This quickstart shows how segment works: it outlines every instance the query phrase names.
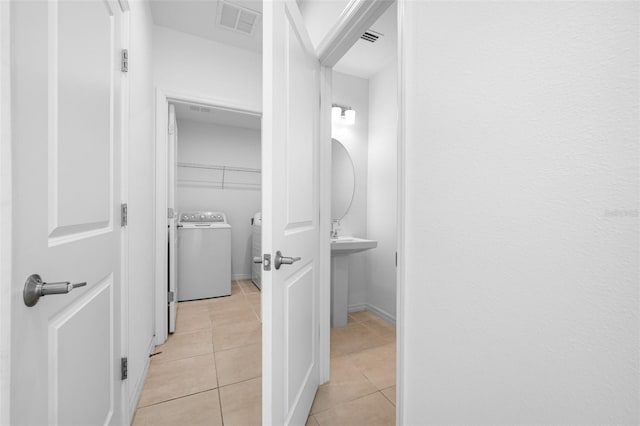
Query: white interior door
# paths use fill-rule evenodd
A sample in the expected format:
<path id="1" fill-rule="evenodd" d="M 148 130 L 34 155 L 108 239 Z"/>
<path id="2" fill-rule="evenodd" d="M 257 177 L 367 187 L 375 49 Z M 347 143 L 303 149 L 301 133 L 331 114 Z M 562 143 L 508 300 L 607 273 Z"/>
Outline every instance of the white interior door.
<path id="1" fill-rule="evenodd" d="M 177 179 L 177 125 L 174 105 L 169 103 L 168 150 L 168 191 L 167 195 L 168 215 L 169 248 L 168 253 L 169 258 L 168 265 L 169 265 L 168 288 L 169 294 L 174 296 L 168 298 L 168 330 L 171 334 L 175 331 L 176 317 L 176 305 L 178 298 L 177 275 L 177 218 L 175 202 Z"/>
<path id="2" fill-rule="evenodd" d="M 121 72 L 122 12 L 117 1 L 51 1 L 13 2 L 11 6 L 12 48 L 13 200 L 13 228 L 14 234 L 12 304 L 11 424 L 58 424 L 73 425 L 122 424 L 120 368 L 121 349 L 120 336 L 120 157 L 122 137 L 122 81 L 127 77 Z M 24 282 L 31 274 L 39 274 L 45 282 L 87 283 L 65 294 L 46 295 L 30 308 L 23 301 Z M 67 285 L 58 285 L 57 290 L 69 290 Z"/>
<path id="3" fill-rule="evenodd" d="M 272 256 L 271 271 L 263 271 L 263 423 L 269 425 L 304 425 L 319 383 L 318 324 L 319 164 L 319 91 L 320 65 L 310 41 L 295 1 L 288 1 L 269 1 L 264 3 L 263 100 L 263 252 Z M 301 259 L 292 264 L 284 264 L 279 269 L 276 263 L 278 251 L 284 256 Z"/>

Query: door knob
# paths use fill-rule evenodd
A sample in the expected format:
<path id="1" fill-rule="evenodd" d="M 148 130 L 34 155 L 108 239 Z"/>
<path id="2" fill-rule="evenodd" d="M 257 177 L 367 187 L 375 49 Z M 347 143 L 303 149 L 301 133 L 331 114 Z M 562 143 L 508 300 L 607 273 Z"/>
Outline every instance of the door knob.
<path id="1" fill-rule="evenodd" d="M 274 262 L 276 270 L 279 270 L 281 265 L 285 264 L 289 265 L 294 263 L 297 261 L 301 260 L 301 257 L 288 257 L 282 256 L 281 252 L 277 250 Z"/>
<path id="2" fill-rule="evenodd" d="M 45 283 L 38 274 L 33 274 L 27 278 L 23 292 L 23 299 L 26 306 L 31 307 L 37 303 L 40 297 L 55 294 L 66 294 L 73 290 L 74 288 L 86 286 L 86 282 L 72 284 L 69 282 L 63 282 Z"/>

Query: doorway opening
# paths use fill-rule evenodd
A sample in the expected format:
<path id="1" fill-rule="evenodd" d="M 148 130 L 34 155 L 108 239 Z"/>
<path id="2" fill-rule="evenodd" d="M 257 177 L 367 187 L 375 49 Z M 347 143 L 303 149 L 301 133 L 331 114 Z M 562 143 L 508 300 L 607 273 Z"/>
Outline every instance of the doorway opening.
<path id="1" fill-rule="evenodd" d="M 398 197 L 397 134 L 397 8 L 395 2 L 370 26 L 333 67 L 331 82 L 332 91 L 331 162 L 331 288 L 330 381 L 319 388 L 310 415 L 321 424 L 329 419 L 335 424 L 366 423 L 382 418 L 389 424 L 395 423 L 396 386 L 397 246 L 398 236 L 397 201 Z M 366 407 L 371 419 L 362 418 L 356 407 Z"/>
<path id="2" fill-rule="evenodd" d="M 157 164 L 163 165 L 158 174 L 157 210 L 164 215 L 157 223 L 159 263 L 162 280 L 158 279 L 156 336 L 164 334 L 164 340 L 157 340 L 136 414 L 136 421 L 154 423 L 155 416 L 165 412 L 160 406 L 178 415 L 170 406 L 199 406 L 197 417 L 214 422 L 216 418 L 232 423 L 261 423 L 262 336 L 260 276 L 253 266 L 254 250 L 260 250 L 262 188 L 261 115 L 258 111 L 159 92 L 158 104 L 158 126 Z M 189 380 L 173 377 L 171 372 L 184 371 L 185 367 L 199 372 Z"/>
<path id="3" fill-rule="evenodd" d="M 177 236 L 169 240 L 169 291 L 175 293 L 173 298 L 177 303 L 223 297 L 246 292 L 259 295 L 261 273 L 251 260 L 260 252 L 261 206 L 261 119 L 258 115 L 184 102 L 170 102 L 169 107 L 169 120 L 168 211 L 174 222 Z M 256 316 L 260 317 L 260 298 L 254 297 Z M 170 314 L 169 332 L 173 332 L 172 319 Z"/>

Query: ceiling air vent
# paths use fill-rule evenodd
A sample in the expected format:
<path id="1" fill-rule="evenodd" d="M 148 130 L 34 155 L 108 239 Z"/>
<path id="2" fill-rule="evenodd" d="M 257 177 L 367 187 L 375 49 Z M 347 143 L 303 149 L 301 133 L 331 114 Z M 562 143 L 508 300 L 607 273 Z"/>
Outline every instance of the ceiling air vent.
<path id="1" fill-rule="evenodd" d="M 212 110 L 208 107 L 192 105 L 189 105 L 189 109 L 192 111 L 197 112 L 208 113 Z"/>
<path id="2" fill-rule="evenodd" d="M 261 13 L 235 4 L 228 1 L 220 1 L 219 4 L 216 23 L 220 26 L 247 35 L 253 35 L 259 21 Z"/>
<path id="3" fill-rule="evenodd" d="M 383 34 L 380 33 L 372 30 L 367 30 L 360 38 L 364 40 L 373 43 L 375 43 Z"/>

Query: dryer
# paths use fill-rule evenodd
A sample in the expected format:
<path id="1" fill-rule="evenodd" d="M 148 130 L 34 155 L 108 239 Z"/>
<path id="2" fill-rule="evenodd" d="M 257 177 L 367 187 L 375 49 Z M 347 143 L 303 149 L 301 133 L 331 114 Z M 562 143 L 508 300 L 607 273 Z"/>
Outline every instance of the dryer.
<path id="1" fill-rule="evenodd" d="M 231 295 L 231 227 L 227 222 L 226 216 L 223 212 L 197 211 L 198 212 L 180 212 L 178 252 L 178 301 L 186 301 Z"/>

